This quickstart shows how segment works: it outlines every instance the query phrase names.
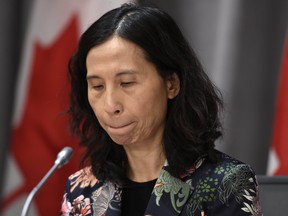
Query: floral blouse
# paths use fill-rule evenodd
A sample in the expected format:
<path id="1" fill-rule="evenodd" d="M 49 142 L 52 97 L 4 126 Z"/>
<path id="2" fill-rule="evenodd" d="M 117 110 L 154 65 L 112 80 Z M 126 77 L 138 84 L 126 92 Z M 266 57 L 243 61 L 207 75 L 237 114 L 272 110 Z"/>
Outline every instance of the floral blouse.
<path id="1" fill-rule="evenodd" d="M 221 216 L 225 215 L 242 216 L 258 216 L 262 215 L 261 209 L 259 203 L 258 185 L 256 177 L 250 166 L 230 157 L 223 153 L 216 151 L 220 160 L 216 163 L 212 163 L 204 157 L 200 158 L 186 173 L 176 178 L 169 173 L 169 165 L 167 164 L 163 167 L 155 185 L 144 215 L 163 216 L 161 215 L 170 216 Z M 66 184 L 66 188 L 63 199 L 61 211 L 60 215 L 65 216 L 75 215 L 80 216 L 121 216 L 121 186 L 109 181 L 100 181 L 93 175 L 90 167 L 87 167 L 70 176 Z"/>

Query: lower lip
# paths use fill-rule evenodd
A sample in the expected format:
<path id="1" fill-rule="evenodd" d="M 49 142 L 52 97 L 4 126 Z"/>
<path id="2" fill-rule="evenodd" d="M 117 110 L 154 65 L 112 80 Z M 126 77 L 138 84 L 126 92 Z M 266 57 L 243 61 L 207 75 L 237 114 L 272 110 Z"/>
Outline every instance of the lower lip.
<path id="1" fill-rule="evenodd" d="M 130 132 L 133 127 L 134 123 L 133 122 L 131 123 L 121 127 L 113 127 L 109 126 L 108 129 L 108 130 L 111 134 L 118 135 L 124 134 Z"/>

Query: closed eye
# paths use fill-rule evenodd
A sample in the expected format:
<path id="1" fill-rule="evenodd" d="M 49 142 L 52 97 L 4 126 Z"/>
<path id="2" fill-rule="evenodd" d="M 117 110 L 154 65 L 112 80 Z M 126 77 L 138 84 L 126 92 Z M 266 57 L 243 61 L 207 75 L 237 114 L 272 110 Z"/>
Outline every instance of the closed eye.
<path id="1" fill-rule="evenodd" d="M 95 90 L 101 90 L 105 87 L 102 85 L 94 85 L 93 88 Z"/>
<path id="2" fill-rule="evenodd" d="M 128 87 L 133 85 L 134 84 L 136 83 L 134 82 L 121 82 L 120 86 L 121 84 L 121 87 Z"/>

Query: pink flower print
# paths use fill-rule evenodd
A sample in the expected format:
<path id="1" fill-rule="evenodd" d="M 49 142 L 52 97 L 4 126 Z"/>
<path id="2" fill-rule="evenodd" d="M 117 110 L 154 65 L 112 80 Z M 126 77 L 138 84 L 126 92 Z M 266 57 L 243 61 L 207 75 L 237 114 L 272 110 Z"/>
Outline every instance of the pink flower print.
<path id="1" fill-rule="evenodd" d="M 72 204 L 73 204 L 73 213 L 80 216 L 84 216 L 90 214 L 91 212 L 91 207 L 90 200 L 89 198 L 85 198 L 83 197 L 85 196 L 81 195 L 75 199 L 74 200 Z"/>
<path id="2" fill-rule="evenodd" d="M 69 216 L 70 212 L 72 211 L 72 207 L 70 202 L 68 202 L 66 197 L 67 195 L 67 193 L 65 193 L 63 197 L 63 200 L 61 208 L 61 215 L 64 216 Z"/>
<path id="3" fill-rule="evenodd" d="M 72 192 L 79 184 L 80 188 L 84 188 L 89 186 L 92 187 L 96 184 L 98 180 L 97 179 L 93 174 L 91 168 L 92 167 L 87 167 L 75 173 L 68 178 L 71 180 L 71 187 L 70 192 Z M 74 179 L 75 178 L 77 179 Z M 73 179 L 75 180 L 72 180 Z"/>

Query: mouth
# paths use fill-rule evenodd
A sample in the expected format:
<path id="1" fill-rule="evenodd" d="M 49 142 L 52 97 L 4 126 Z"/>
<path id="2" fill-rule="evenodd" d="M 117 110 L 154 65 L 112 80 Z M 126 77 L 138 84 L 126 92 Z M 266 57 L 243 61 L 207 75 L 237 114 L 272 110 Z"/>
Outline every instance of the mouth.
<path id="1" fill-rule="evenodd" d="M 134 126 L 134 122 L 131 122 L 131 123 L 120 125 L 108 125 L 108 129 L 107 127 L 108 132 L 110 132 L 112 134 L 119 135 L 127 133 L 131 131 Z"/>
<path id="2" fill-rule="evenodd" d="M 118 129 L 123 128 L 130 125 L 132 123 L 127 123 L 129 124 L 117 125 L 109 125 L 108 127 L 115 129 Z"/>

